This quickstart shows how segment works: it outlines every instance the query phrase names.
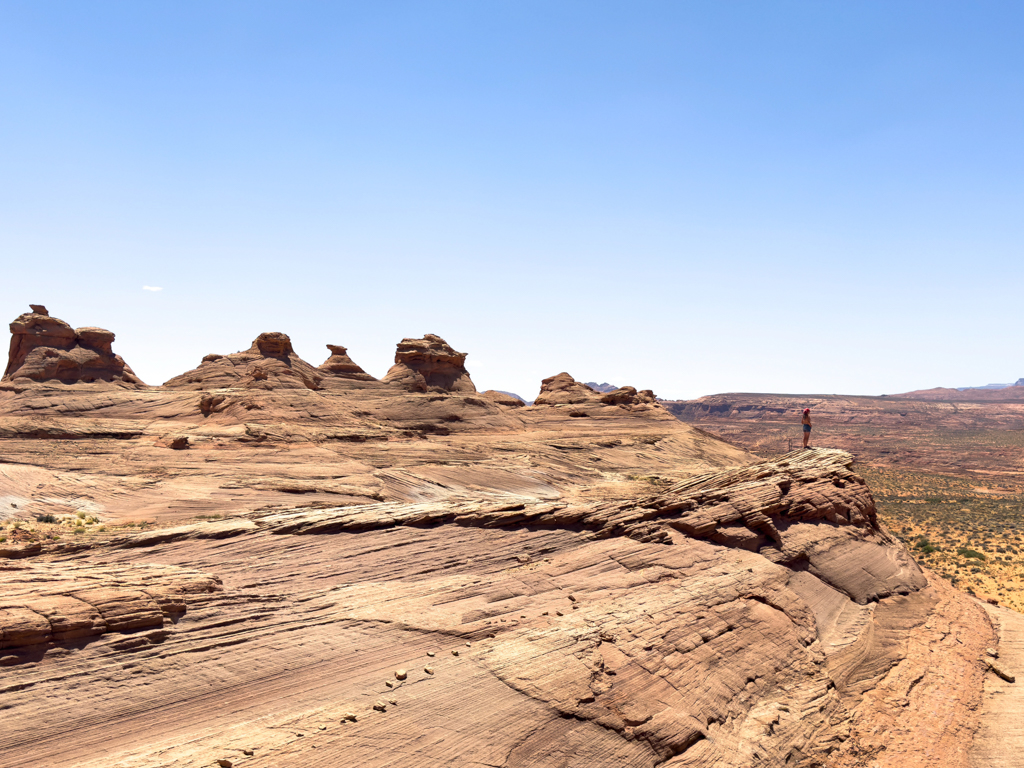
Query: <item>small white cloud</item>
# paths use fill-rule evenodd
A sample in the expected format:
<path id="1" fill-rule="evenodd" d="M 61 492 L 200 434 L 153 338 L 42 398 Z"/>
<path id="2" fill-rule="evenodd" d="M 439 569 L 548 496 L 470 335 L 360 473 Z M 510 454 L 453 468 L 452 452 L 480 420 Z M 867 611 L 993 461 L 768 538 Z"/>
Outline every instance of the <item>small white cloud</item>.
<path id="1" fill-rule="evenodd" d="M 156 287 L 145 285 L 142 287 L 144 291 L 145 290 L 149 291 L 156 292 L 163 290 L 162 287 Z"/>

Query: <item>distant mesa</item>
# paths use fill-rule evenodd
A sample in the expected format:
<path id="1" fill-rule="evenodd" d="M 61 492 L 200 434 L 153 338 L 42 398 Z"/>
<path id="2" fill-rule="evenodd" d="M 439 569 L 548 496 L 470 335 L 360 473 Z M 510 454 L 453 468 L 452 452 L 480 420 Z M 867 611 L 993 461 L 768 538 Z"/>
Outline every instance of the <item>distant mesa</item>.
<path id="1" fill-rule="evenodd" d="M 168 388 L 190 390 L 204 390 L 230 387 L 267 390 L 282 389 L 301 389 L 320 390 L 323 377 L 319 370 L 295 354 L 288 335 L 280 332 L 264 332 L 256 338 L 249 349 L 229 355 L 209 354 L 204 357 L 199 367 L 171 379 L 163 385 Z"/>
<path id="2" fill-rule="evenodd" d="M 882 396 L 890 399 L 897 399 L 927 401 L 968 402 L 1018 402 L 1024 399 L 1024 378 L 1015 384 L 1002 387 L 982 387 L 961 389 L 941 387 Z"/>
<path id="3" fill-rule="evenodd" d="M 319 366 L 318 370 L 325 374 L 332 375 L 344 379 L 372 382 L 378 380 L 367 373 L 350 358 L 347 352 L 347 348 L 339 345 L 327 344 L 327 347 L 331 354 L 324 363 Z"/>
<path id="4" fill-rule="evenodd" d="M 121 357 L 112 351 L 115 333 L 101 328 L 89 327 L 74 329 L 64 321 L 50 316 L 45 306 L 32 304 L 29 312 L 21 315 L 10 324 L 11 338 L 8 364 L 3 377 L 5 381 L 25 380 L 41 382 L 54 381 L 66 384 L 104 382 L 137 387 L 146 387 Z"/>
<path id="5" fill-rule="evenodd" d="M 606 382 L 599 384 L 595 382 L 586 382 L 586 386 L 599 393 L 608 393 L 620 388 L 615 385 Z"/>
<path id="6" fill-rule="evenodd" d="M 657 399 L 651 390 L 638 391 L 630 386 L 614 388 L 603 392 L 596 391 L 590 385 L 576 381 L 569 373 L 563 372 L 542 381 L 540 393 L 533 404 L 539 405 L 586 404 L 586 403 L 629 406 L 654 404 Z"/>
<path id="7" fill-rule="evenodd" d="M 477 391 L 464 364 L 467 354 L 455 351 L 445 340 L 435 334 L 426 334 L 422 339 L 405 338 L 397 346 L 395 363 L 381 381 L 414 392 L 439 391 L 473 393 Z"/>

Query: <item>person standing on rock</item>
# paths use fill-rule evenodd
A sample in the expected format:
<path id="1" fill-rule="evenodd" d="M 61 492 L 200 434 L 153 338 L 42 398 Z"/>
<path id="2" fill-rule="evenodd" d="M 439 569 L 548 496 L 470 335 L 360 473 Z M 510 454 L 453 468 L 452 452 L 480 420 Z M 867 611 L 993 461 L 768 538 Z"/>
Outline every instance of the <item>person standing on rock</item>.
<path id="1" fill-rule="evenodd" d="M 803 433 L 803 448 L 807 449 L 812 426 L 811 421 L 809 408 L 804 408 L 802 417 Z"/>

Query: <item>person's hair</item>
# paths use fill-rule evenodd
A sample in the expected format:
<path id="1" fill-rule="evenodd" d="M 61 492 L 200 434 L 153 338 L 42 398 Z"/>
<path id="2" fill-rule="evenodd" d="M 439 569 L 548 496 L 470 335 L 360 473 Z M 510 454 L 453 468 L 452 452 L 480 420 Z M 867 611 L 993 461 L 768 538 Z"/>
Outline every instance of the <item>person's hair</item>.
<path id="1" fill-rule="evenodd" d="M 805 408 L 803 412 L 805 414 L 810 412 L 810 410 L 809 408 Z"/>

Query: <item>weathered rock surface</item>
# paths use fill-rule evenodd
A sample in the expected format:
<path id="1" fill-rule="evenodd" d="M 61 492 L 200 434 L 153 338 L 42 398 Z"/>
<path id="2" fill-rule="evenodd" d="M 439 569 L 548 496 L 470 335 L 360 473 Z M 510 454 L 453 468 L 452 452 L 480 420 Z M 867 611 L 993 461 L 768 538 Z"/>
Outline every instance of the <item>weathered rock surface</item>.
<path id="1" fill-rule="evenodd" d="M 427 334 L 421 339 L 406 338 L 399 343 L 396 352 L 395 363 L 382 380 L 384 383 L 396 385 L 410 392 L 440 391 L 470 393 L 477 391 L 464 365 L 467 354 L 455 351 L 444 339 L 433 334 Z"/>
<path id="2" fill-rule="evenodd" d="M 980 654 L 997 644 L 983 607 L 917 567 L 903 546 L 878 525 L 873 496 L 842 451 L 807 450 L 764 461 L 677 420 L 649 395 L 626 387 L 598 394 L 567 377 L 548 391 L 587 399 L 522 407 L 458 386 L 465 357 L 448 349 L 427 366 L 406 365 L 389 386 L 301 365 L 284 334 L 265 334 L 245 353 L 210 359 L 177 386 L 139 390 L 42 387 L 0 389 L 0 520 L 20 523 L 0 545 L 0 658 L 4 713 L 0 750 L 5 768 L 202 767 L 219 762 L 285 768 L 311 765 L 564 767 L 935 766 L 969 768 L 986 672 Z M 80 511 L 104 525 L 50 539 L 36 515 L 75 518 Z M 283 367 L 254 386 L 247 369 L 272 362 Z M 305 375 L 320 376 L 320 387 L 276 385 Z"/>
<path id="3" fill-rule="evenodd" d="M 144 386 L 124 360 L 111 349 L 116 334 L 105 329 L 90 327 L 73 329 L 65 322 L 50 315 L 43 305 L 31 305 L 31 311 L 20 316 L 9 325 L 12 334 L 8 363 L 3 377 L 5 381 L 59 382 L 65 384 L 107 382 L 133 387 Z"/>

